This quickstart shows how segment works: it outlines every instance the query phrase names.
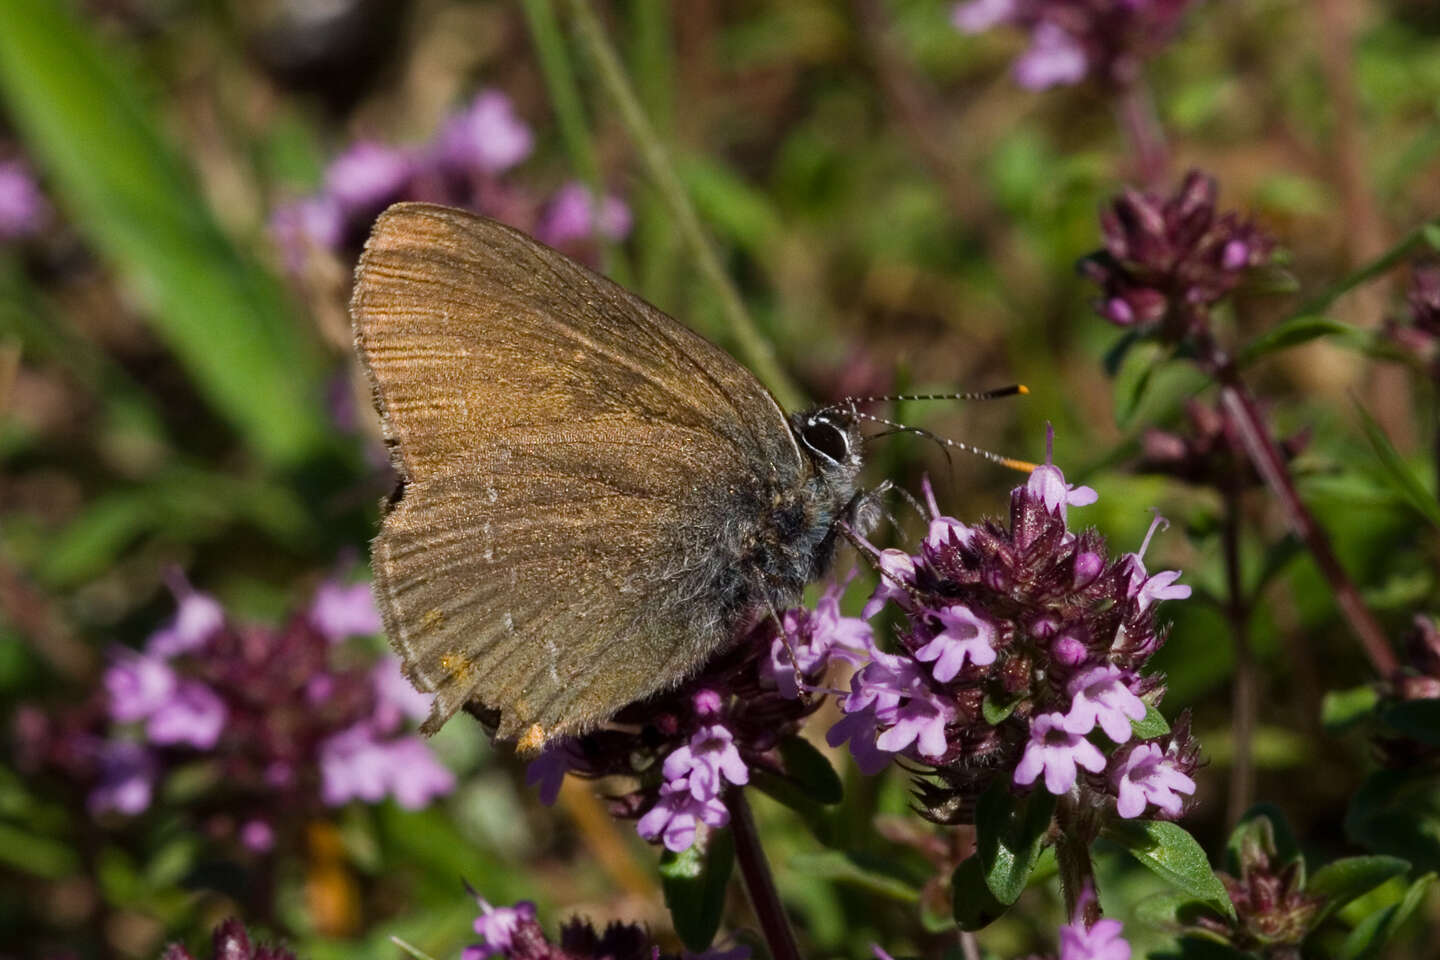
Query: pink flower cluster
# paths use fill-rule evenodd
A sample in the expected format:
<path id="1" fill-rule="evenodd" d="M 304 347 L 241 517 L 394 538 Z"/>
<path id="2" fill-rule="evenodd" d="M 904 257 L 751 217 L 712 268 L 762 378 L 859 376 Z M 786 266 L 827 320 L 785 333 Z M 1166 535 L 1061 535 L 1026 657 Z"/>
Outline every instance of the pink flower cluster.
<path id="1" fill-rule="evenodd" d="M 927 485 L 930 526 L 917 554 L 891 549 L 873 553 L 882 580 L 862 611 L 866 620 L 893 604 L 905 618 L 892 650 L 881 649 L 866 622 L 840 616 L 833 591 L 812 615 L 823 628 L 793 633 L 773 648 L 779 678 L 781 650 L 792 649 L 808 671 L 838 659 L 856 668 L 839 705 L 844 715 L 827 733 L 831 745 L 848 744 L 862 772 L 877 773 L 898 755 L 928 767 L 939 781 L 923 788 L 942 809 L 944 795 L 974 798 L 1004 771 L 1016 788 L 1042 784 L 1057 796 L 1075 789 L 1081 769 L 1096 777 L 1093 793 L 1110 796 L 1120 817 L 1181 815 L 1184 797 L 1194 793 L 1194 751 L 1185 735 L 1134 741 L 1134 728 L 1163 690 L 1139 670 L 1162 641 L 1153 617 L 1157 603 L 1190 596 L 1177 571 L 1148 572 L 1142 558 L 1162 520 L 1157 518 L 1139 551 L 1108 562 L 1103 541 L 1094 531 L 1071 532 L 1067 510 L 1096 502 L 1095 490 L 1068 484 L 1059 468 L 1047 462 L 1012 493 L 1010 525 L 987 522 L 972 526 L 941 514 Z M 793 683 L 780 689 L 793 696 Z"/>
<path id="2" fill-rule="evenodd" d="M 137 814 L 150 805 L 155 784 L 166 764 L 204 756 L 219 767 L 225 788 L 241 794 L 233 808 L 253 811 L 237 835 L 251 849 L 265 850 L 274 842 L 267 812 L 278 796 L 288 795 L 303 804 L 340 805 L 355 799 L 373 803 L 392 796 L 402 807 L 417 809 L 454 788 L 454 777 L 419 736 L 407 732 L 429 709 L 428 701 L 404 680 L 395 657 L 369 658 L 367 665 L 336 667 L 331 660 L 356 659 L 353 651 L 331 658 L 351 638 L 375 636 L 382 628 L 367 584 L 326 583 L 318 590 L 310 608 L 280 629 L 232 622 L 215 599 L 181 584 L 176 617 L 150 637 L 143 650 L 118 649 L 102 679 L 111 731 L 100 747 L 100 777 L 90 797 L 92 811 Z"/>

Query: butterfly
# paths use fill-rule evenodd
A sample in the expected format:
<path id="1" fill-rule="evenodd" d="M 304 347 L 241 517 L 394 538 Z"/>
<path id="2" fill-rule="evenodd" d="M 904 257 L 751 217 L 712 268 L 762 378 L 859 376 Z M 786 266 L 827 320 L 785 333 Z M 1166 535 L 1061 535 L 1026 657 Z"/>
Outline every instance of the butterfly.
<path id="1" fill-rule="evenodd" d="M 863 534 L 876 520 L 872 496 L 858 487 L 863 445 L 853 404 L 787 414 L 754 376 L 724 351 L 620 286 L 517 230 L 470 212 L 428 204 L 402 202 L 379 216 L 359 262 L 351 305 L 357 355 L 368 373 L 397 481 L 371 549 L 375 596 L 390 640 L 414 686 L 433 695 L 433 708 L 421 731 L 433 732 L 462 707 L 494 720 L 498 738 L 515 740 L 522 753 L 596 728 L 625 705 L 681 683 L 758 620 L 795 603 L 806 584 L 827 572 L 842 528 Z"/>

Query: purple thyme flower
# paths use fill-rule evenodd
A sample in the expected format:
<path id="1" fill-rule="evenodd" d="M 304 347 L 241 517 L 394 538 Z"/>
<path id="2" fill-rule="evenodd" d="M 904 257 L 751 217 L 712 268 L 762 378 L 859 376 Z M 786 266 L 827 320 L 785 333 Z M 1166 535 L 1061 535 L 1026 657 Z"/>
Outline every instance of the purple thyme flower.
<path id="1" fill-rule="evenodd" d="M 462 959 L 484 958 L 499 954 L 508 954 L 512 949 L 516 933 L 522 925 L 536 923 L 536 908 L 534 903 L 529 901 L 519 901 L 512 907 L 493 907 L 485 900 L 477 895 L 476 900 L 481 912 L 474 922 L 474 931 L 481 936 L 481 941 L 465 949 Z"/>
<path id="2" fill-rule="evenodd" d="M 44 226 L 49 216 L 50 208 L 36 180 L 26 164 L 20 159 L 0 160 L 0 242 L 8 242 L 22 239 L 39 232 Z"/>
<path id="3" fill-rule="evenodd" d="M 865 731 L 875 731 L 874 748 L 891 754 L 902 752 L 913 745 L 920 756 L 935 758 L 944 754 L 947 747 L 945 726 L 953 717 L 953 709 L 936 695 L 924 680 L 925 672 L 917 660 L 872 649 L 871 660 L 852 677 L 851 692 L 841 703 L 841 709 L 849 715 L 868 714 L 868 720 L 853 720 L 832 730 L 832 746 L 848 738 L 857 760 L 874 760 L 869 745 L 856 738 Z"/>
<path id="4" fill-rule="evenodd" d="M 933 673 L 935 680 L 949 682 L 959 673 L 967 659 L 976 666 L 987 666 L 996 661 L 997 655 L 994 646 L 998 634 L 993 626 L 963 605 L 950 605 L 935 611 L 935 615 L 943 628 L 929 643 L 915 651 L 915 658 L 923 662 L 934 662 Z"/>
<path id="5" fill-rule="evenodd" d="M 241 828 L 239 835 L 242 845 L 253 852 L 258 853 L 266 853 L 273 849 L 275 841 L 275 835 L 274 828 L 264 820 L 253 819 L 246 822 Z"/>
<path id="6" fill-rule="evenodd" d="M 319 762 L 322 781 L 322 797 L 327 805 L 340 806 L 354 799 L 372 803 L 379 802 L 389 793 L 403 809 L 421 809 L 436 797 L 452 791 L 455 785 L 454 775 L 439 762 L 423 740 L 417 737 L 406 737 L 395 740 L 379 740 L 370 722 L 363 722 L 326 740 L 320 746 Z"/>
<path id="7" fill-rule="evenodd" d="M 552 743 L 537 757 L 527 765 L 525 779 L 526 785 L 537 787 L 542 805 L 551 806 L 556 802 L 566 774 L 573 764 L 573 741 L 565 740 Z"/>
<path id="8" fill-rule="evenodd" d="M 798 608 L 786 611 L 781 618 L 783 636 L 778 636 L 771 642 L 770 653 L 772 678 L 781 695 L 789 699 L 797 699 L 801 693 L 796 683 L 796 670 L 791 660 L 791 650 L 798 659 L 800 674 L 823 674 L 832 658 L 856 663 L 873 644 L 873 631 L 864 619 L 843 616 L 840 610 L 840 598 L 844 591 L 844 584 L 832 584 L 820 597 L 814 610 Z"/>
<path id="9" fill-rule="evenodd" d="M 195 681 L 184 681 L 177 685 L 172 695 L 149 715 L 146 725 L 146 735 L 151 742 L 159 746 L 183 744 L 204 750 L 212 749 L 220 739 L 227 717 L 227 708 L 219 696 L 205 684 Z"/>
<path id="10" fill-rule="evenodd" d="M 1101 664 L 1083 671 L 1072 677 L 1066 689 L 1074 698 L 1064 722 L 1067 731 L 1076 734 L 1088 734 L 1098 724 L 1109 738 L 1117 744 L 1128 741 L 1132 733 L 1131 721 L 1141 721 L 1146 715 L 1146 705 L 1124 684 L 1122 672 L 1112 664 Z"/>
<path id="11" fill-rule="evenodd" d="M 1157 512 L 1138 551 L 1124 555 L 1123 560 L 1129 564 L 1129 578 L 1127 591 L 1129 598 L 1135 601 L 1141 610 L 1145 610 L 1157 602 L 1170 599 L 1185 599 L 1191 595 L 1191 587 L 1176 583 L 1180 575 L 1180 571 L 1162 571 L 1153 575 L 1148 575 L 1142 559 L 1156 531 L 1168 527 L 1168 522 Z"/>
<path id="12" fill-rule="evenodd" d="M 1120 921 L 1110 918 L 1102 918 L 1087 930 L 1081 920 L 1060 927 L 1060 947 L 1059 960 L 1129 960 L 1132 952 L 1131 945 L 1121 936 L 1123 927 Z"/>
<path id="13" fill-rule="evenodd" d="M 729 824 L 729 811 L 718 797 L 697 799 L 686 779 L 669 780 L 660 787 L 660 799 L 637 823 L 637 833 L 647 840 L 662 839 L 665 847 L 673 852 L 681 852 L 692 846 L 700 821 L 716 829 Z"/>
<path id="14" fill-rule="evenodd" d="M 597 204 L 590 189 L 582 183 L 571 181 L 563 186 L 552 199 L 535 230 L 535 236 L 549 246 L 564 247 L 575 243 L 589 241 L 595 233 L 610 240 L 622 240 L 630 231 L 632 220 L 628 207 L 617 197 L 607 194 Z"/>
<path id="15" fill-rule="evenodd" d="M 177 677 L 167 662 L 157 657 L 138 654 L 128 649 L 116 649 L 111 666 L 106 669 L 102 681 L 107 695 L 110 715 L 116 723 L 130 723 L 146 719 L 171 699 L 177 686 Z"/>
<path id="16" fill-rule="evenodd" d="M 1062 795 L 1073 789 L 1077 776 L 1077 765 L 1097 774 L 1105 769 L 1105 758 L 1098 748 L 1083 737 L 1065 730 L 1065 715 L 1055 712 L 1036 716 L 1031 720 L 1030 731 L 1031 736 L 1020 762 L 1015 768 L 1013 783 L 1022 786 L 1032 785 L 1043 770 L 1046 788 L 1051 794 Z"/>
<path id="17" fill-rule="evenodd" d="M 98 749 L 99 781 L 89 794 L 88 805 L 93 816 L 112 811 L 127 815 L 135 815 L 145 810 L 151 803 L 156 775 L 156 762 L 153 754 L 143 745 L 129 740 L 110 740 L 101 744 Z"/>
<path id="18" fill-rule="evenodd" d="M 1134 745 L 1117 765 L 1112 761 L 1111 782 L 1117 792 L 1117 811 L 1122 818 L 1139 817 L 1149 802 L 1170 816 L 1179 816 L 1184 801 L 1178 794 L 1193 795 L 1196 789 L 1195 781 L 1176 767 L 1176 763 L 1156 743 L 1147 742 Z"/>
<path id="19" fill-rule="evenodd" d="M 1029 32 L 1031 45 L 1014 64 L 1014 77 L 1021 86 L 1038 91 L 1055 85 L 1076 84 L 1090 75 L 1116 88 L 1130 85 L 1138 76 L 1142 62 L 1160 50 L 1176 32 L 1182 15 L 1193 0 L 971 0 L 952 8 L 951 24 L 963 33 L 979 33 L 1007 24 Z"/>
<path id="20" fill-rule="evenodd" d="M 146 653 L 153 657 L 167 659 L 199 648 L 224 625 L 224 612 L 218 601 L 210 595 L 193 590 L 181 579 L 171 587 L 177 598 L 177 611 L 175 617 L 164 627 L 152 634 L 146 643 Z"/>
<path id="21" fill-rule="evenodd" d="M 1055 23 L 1043 21 L 1034 26 L 1031 36 L 1031 45 L 1014 64 L 1014 75 L 1017 83 L 1030 90 L 1042 90 L 1059 85 L 1073 85 L 1084 79 L 1091 68 L 1085 49 L 1070 33 Z"/>
<path id="22" fill-rule="evenodd" d="M 344 214 L 339 204 L 328 196 L 320 195 L 284 204 L 275 208 L 270 217 L 269 230 L 284 257 L 285 267 L 295 273 L 304 266 L 312 252 L 318 250 L 334 250 L 340 246 L 345 237 L 346 229 Z"/>
<path id="23" fill-rule="evenodd" d="M 726 781 L 735 785 L 743 785 L 749 782 L 749 771 L 734 744 L 734 736 L 723 724 L 715 723 L 701 728 L 691 737 L 690 741 L 670 754 L 664 762 L 663 772 L 666 779 L 673 782 L 686 781 L 695 800 L 704 801 L 720 797 Z"/>
<path id="24" fill-rule="evenodd" d="M 494 175 L 513 167 L 528 157 L 533 148 L 534 138 L 530 128 L 518 117 L 509 98 L 499 90 L 487 89 L 480 92 L 468 107 L 449 118 L 439 137 L 439 151 L 442 162 L 454 168 L 470 169 Z"/>
<path id="25" fill-rule="evenodd" d="M 903 607 L 909 606 L 910 590 L 914 588 L 915 562 L 911 556 L 898 549 L 888 548 L 876 554 L 876 564 L 879 574 L 879 580 L 875 590 L 862 609 L 861 618 L 867 620 L 880 611 L 887 602 L 893 601 Z"/>
<path id="26" fill-rule="evenodd" d="M 415 168 L 414 160 L 403 151 L 374 141 L 362 140 L 353 144 L 332 160 L 325 174 L 324 191 L 338 206 L 343 215 L 374 214 L 401 196 Z"/>
<path id="27" fill-rule="evenodd" d="M 334 642 L 357 636 L 373 636 L 383 631 L 383 624 L 373 598 L 371 585 L 367 582 L 344 585 L 334 580 L 326 580 L 317 590 L 312 600 L 309 615 L 312 623 L 319 632 Z"/>

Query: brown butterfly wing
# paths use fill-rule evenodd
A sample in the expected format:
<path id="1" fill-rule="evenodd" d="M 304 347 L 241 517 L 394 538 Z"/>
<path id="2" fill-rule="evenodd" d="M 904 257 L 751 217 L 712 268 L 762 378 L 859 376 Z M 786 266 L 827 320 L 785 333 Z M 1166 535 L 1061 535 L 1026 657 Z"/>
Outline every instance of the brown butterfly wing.
<path id="1" fill-rule="evenodd" d="M 794 486 L 804 466 L 778 405 L 752 375 L 721 350 L 617 285 L 509 227 L 462 211 L 425 204 L 399 204 L 379 217 L 360 262 L 352 305 L 358 351 L 371 377 L 394 463 L 404 482 L 373 546 L 376 593 L 389 635 L 416 685 L 437 695 L 427 729 L 435 729 L 469 700 L 501 710 L 500 735 L 533 747 L 555 735 L 591 728 L 625 704 L 680 681 L 716 648 L 717 636 L 675 613 L 674 583 L 697 560 L 676 544 L 714 528 L 725 490 Z"/>

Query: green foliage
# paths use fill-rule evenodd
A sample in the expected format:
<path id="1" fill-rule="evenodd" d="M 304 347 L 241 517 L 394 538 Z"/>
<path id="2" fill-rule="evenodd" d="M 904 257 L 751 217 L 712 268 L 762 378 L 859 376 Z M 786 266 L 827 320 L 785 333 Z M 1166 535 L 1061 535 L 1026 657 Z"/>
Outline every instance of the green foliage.
<path id="1" fill-rule="evenodd" d="M 707 833 L 704 839 L 681 853 L 665 852 L 661 857 L 659 869 L 665 900 L 676 932 L 690 951 L 700 953 L 709 948 L 721 923 L 734 861 L 734 838 L 729 830 L 715 830 Z"/>

